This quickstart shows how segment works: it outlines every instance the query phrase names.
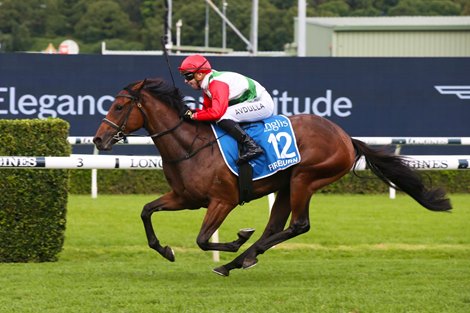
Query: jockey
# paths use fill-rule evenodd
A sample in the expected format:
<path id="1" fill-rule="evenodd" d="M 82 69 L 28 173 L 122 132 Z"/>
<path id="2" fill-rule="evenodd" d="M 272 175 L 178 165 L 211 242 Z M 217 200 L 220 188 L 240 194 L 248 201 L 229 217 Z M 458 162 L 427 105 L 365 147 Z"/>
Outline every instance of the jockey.
<path id="1" fill-rule="evenodd" d="M 239 123 L 244 122 L 252 122 L 261 120 L 272 116 L 274 111 L 274 103 L 269 93 L 257 81 L 234 72 L 219 72 L 212 69 L 210 63 L 205 57 L 195 54 L 185 58 L 178 69 L 185 79 L 185 83 L 194 89 L 203 91 L 203 108 L 193 111 L 188 109 L 183 116 L 186 119 L 201 121 L 214 121 L 225 131 L 243 146 L 243 152 L 239 157 L 238 164 L 244 163 L 264 153 L 263 149 L 243 130 Z"/>

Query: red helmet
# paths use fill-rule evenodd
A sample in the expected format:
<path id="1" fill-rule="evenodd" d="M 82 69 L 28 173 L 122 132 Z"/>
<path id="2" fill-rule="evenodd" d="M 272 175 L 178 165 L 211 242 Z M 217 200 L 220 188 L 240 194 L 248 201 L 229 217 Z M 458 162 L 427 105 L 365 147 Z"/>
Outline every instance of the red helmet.
<path id="1" fill-rule="evenodd" d="M 185 58 L 178 69 L 180 70 L 178 71 L 191 72 L 196 72 L 207 73 L 211 71 L 211 66 L 208 60 L 204 57 L 200 55 L 196 54 L 189 56 Z"/>

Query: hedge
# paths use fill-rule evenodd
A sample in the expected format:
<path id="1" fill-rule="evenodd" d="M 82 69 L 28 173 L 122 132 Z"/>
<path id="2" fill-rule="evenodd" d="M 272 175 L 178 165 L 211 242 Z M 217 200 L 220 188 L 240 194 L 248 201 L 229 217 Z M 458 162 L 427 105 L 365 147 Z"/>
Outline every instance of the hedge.
<path id="1" fill-rule="evenodd" d="M 110 170 L 104 169 L 98 171 L 97 177 L 98 191 L 101 194 L 161 194 L 170 190 L 163 173 L 161 170 Z M 75 194 L 90 194 L 91 190 L 91 170 L 71 170 L 70 189 L 70 193 Z"/>
<path id="2" fill-rule="evenodd" d="M 165 179 L 162 171 L 157 170 L 153 171 L 145 170 L 98 170 L 98 192 L 104 194 L 159 194 L 167 192 L 170 189 Z M 380 193 L 388 193 L 388 186 L 385 184 L 369 171 L 359 171 L 358 177 L 351 173 L 347 175 L 340 180 L 318 191 L 322 193 L 357 193 L 361 194 Z M 421 171 L 424 181 L 435 187 L 440 185 L 450 193 L 466 193 L 470 192 L 470 171 L 466 170 L 456 171 L 447 170 L 449 171 Z M 72 170 L 70 192 L 76 194 L 90 194 L 91 170 Z"/>
<path id="3" fill-rule="evenodd" d="M 66 221 L 66 207 L 67 203 L 69 170 L 23 169 L 1 169 L 0 174 L 0 188 L 2 192 L 0 199 L 0 262 L 34 262 L 55 261 L 63 246 Z M 22 120 L 0 120 L 0 156 L 69 156 L 71 149 L 67 141 L 69 124 L 63 120 L 50 118 L 45 120 L 34 119 Z"/>
<path id="4" fill-rule="evenodd" d="M 357 176 L 352 173 L 348 174 L 340 180 L 323 189 L 322 192 L 333 193 L 356 193 L 360 194 L 383 193 L 389 193 L 389 187 L 385 184 L 376 176 L 369 171 L 358 171 Z M 466 193 L 470 192 L 470 171 L 464 170 L 446 170 L 442 171 L 419 171 L 426 186 L 431 187 L 441 187 L 449 193 Z"/>

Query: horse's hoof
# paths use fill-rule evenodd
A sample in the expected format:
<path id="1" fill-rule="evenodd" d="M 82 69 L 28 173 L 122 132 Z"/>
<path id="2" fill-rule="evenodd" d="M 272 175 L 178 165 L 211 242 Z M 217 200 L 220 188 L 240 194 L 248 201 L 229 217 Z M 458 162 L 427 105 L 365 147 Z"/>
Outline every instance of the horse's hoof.
<path id="1" fill-rule="evenodd" d="M 172 248 L 168 246 L 165 246 L 164 248 L 164 252 L 163 256 L 171 262 L 174 262 L 175 260 L 175 256 L 174 252 Z"/>
<path id="2" fill-rule="evenodd" d="M 239 230 L 238 235 L 239 237 L 245 239 L 243 240 L 248 240 L 252 235 L 255 231 L 255 229 L 253 228 L 244 228 Z"/>
<path id="3" fill-rule="evenodd" d="M 253 267 L 257 264 L 258 260 L 255 258 L 253 259 L 249 258 L 248 260 L 248 258 L 244 260 L 242 267 L 244 269 L 248 269 Z"/>
<path id="4" fill-rule="evenodd" d="M 212 271 L 217 274 L 221 276 L 227 277 L 228 275 L 229 277 L 229 271 L 224 267 L 226 266 L 219 266 L 221 267 L 214 268 Z"/>

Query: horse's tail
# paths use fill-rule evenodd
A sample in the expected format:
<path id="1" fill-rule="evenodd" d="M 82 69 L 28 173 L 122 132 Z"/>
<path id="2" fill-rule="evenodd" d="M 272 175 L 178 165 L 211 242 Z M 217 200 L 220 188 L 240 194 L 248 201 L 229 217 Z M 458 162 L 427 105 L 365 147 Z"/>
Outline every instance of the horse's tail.
<path id="1" fill-rule="evenodd" d="M 427 209 L 434 211 L 447 211 L 452 209 L 450 201 L 446 196 L 445 192 L 442 188 L 430 189 L 426 188 L 419 173 L 406 165 L 403 157 L 388 153 L 372 149 L 362 141 L 352 139 L 356 152 L 356 159 L 355 163 L 357 163 L 360 157 L 364 156 L 368 168 L 384 182 L 390 186 L 398 189 L 406 193 Z"/>

